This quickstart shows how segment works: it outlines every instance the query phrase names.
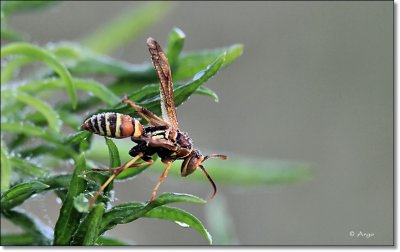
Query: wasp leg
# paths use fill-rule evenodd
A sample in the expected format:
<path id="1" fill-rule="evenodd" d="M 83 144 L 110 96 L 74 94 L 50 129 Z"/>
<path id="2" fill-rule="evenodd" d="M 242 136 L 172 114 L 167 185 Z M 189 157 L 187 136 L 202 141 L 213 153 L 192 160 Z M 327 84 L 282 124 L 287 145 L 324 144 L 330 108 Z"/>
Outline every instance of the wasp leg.
<path id="1" fill-rule="evenodd" d="M 134 102 L 128 99 L 125 95 L 122 101 L 123 102 L 134 108 L 138 113 L 138 114 L 151 124 L 155 126 L 168 125 L 170 124 L 150 111 L 143 107 L 138 105 Z M 153 118 L 155 120 L 153 120 L 149 118 Z"/>
<path id="2" fill-rule="evenodd" d="M 165 178 L 167 177 L 169 169 L 171 168 L 172 164 L 172 162 L 170 161 L 164 161 L 163 159 L 163 162 L 167 164 L 167 166 L 160 177 L 156 185 L 153 190 L 151 195 L 150 202 L 153 202 L 157 193 L 159 187 Z"/>
<path id="3" fill-rule="evenodd" d="M 116 176 L 117 176 L 123 171 L 129 167 L 131 167 L 137 160 L 143 156 L 143 155 L 144 154 L 140 153 L 131 160 L 120 167 L 113 172 L 113 173 L 108 179 L 99 189 L 93 196 L 89 201 L 90 208 L 93 208 L 94 204 L 94 203 L 97 198 L 104 190 Z"/>
<path id="4" fill-rule="evenodd" d="M 138 167 L 146 165 L 150 165 L 154 163 L 154 160 L 152 159 L 148 159 L 150 160 L 145 160 L 145 162 L 137 163 L 134 164 L 126 168 L 131 168 Z M 114 171 L 119 169 L 121 167 L 114 167 L 112 168 L 94 168 L 90 170 L 92 171 Z"/>
<path id="5" fill-rule="evenodd" d="M 139 167 L 147 165 L 150 165 L 154 163 L 155 161 L 152 159 L 148 160 L 147 160 L 144 162 L 134 164 L 128 168 L 136 167 Z"/>

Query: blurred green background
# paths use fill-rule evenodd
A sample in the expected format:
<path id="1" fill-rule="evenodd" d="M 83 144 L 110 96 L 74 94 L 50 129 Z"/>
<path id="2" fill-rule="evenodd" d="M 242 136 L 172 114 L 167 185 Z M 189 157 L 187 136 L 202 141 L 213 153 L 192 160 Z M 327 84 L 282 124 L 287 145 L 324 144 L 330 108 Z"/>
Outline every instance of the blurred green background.
<path id="1" fill-rule="evenodd" d="M 196 146 L 205 154 L 213 152 L 244 156 L 248 158 L 306 162 L 312 164 L 314 172 L 310 180 L 293 184 L 245 189 L 217 183 L 219 191 L 215 199 L 204 206 L 192 205 L 181 206 L 200 218 L 213 235 L 218 237 L 215 223 L 224 216 L 230 231 L 227 235 L 231 244 L 254 245 L 393 245 L 393 104 L 393 2 L 320 2 L 170 2 L 172 8 L 163 19 L 133 41 L 113 53 L 114 57 L 133 63 L 141 63 L 150 59 L 144 42 L 151 35 L 163 45 L 170 30 L 177 25 L 186 35 L 184 51 L 220 47 L 242 42 L 245 47 L 243 55 L 206 84 L 219 95 L 220 101 L 216 104 L 207 96 L 194 96 L 177 109 L 181 129 L 189 132 Z M 16 29 L 30 34 L 30 40 L 42 45 L 50 41 L 76 40 L 125 10 L 143 4 L 138 2 L 64 2 L 45 11 L 17 15 L 9 20 L 9 25 Z M 134 223 L 118 226 L 107 234 L 138 244 L 189 245 L 208 243 L 195 231 L 183 228 L 173 223 L 151 219 L 140 219 Z M 147 171 L 134 180 L 115 184 L 117 202 L 147 199 L 159 176 Z M 209 184 L 195 182 L 189 177 L 183 179 L 170 176 L 161 186 L 160 191 L 184 192 L 206 197 L 210 192 Z M 49 226 L 54 226 L 60 207 L 53 194 L 45 197 L 38 197 L 26 203 L 23 208 L 32 208 Z M 351 231 L 375 234 L 370 238 L 350 236 Z M 8 227 L 9 223 L 3 222 L 2 227 Z"/>

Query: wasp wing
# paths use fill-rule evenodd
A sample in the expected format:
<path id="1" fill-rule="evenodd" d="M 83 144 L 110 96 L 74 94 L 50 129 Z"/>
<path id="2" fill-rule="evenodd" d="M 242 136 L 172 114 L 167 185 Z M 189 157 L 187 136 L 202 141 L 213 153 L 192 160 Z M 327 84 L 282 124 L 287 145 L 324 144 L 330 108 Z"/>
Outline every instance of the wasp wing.
<path id="1" fill-rule="evenodd" d="M 173 86 L 172 81 L 171 70 L 166 56 L 160 45 L 152 38 L 148 38 L 147 43 L 154 67 L 160 80 L 160 90 L 161 104 L 162 116 L 164 120 L 170 123 L 174 129 L 178 129 L 178 122 L 176 113 L 176 109 L 174 99 Z"/>

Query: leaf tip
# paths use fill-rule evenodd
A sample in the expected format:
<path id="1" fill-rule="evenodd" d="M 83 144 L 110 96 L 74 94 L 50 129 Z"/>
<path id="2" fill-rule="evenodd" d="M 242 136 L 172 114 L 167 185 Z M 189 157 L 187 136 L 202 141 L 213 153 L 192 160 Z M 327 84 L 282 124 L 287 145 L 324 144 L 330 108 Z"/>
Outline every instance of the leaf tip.
<path id="1" fill-rule="evenodd" d="M 230 49 L 231 50 L 236 50 L 240 52 L 242 54 L 244 50 L 244 44 L 240 43 L 236 43 L 238 44 L 233 44 Z"/>
<path id="2" fill-rule="evenodd" d="M 36 181 L 36 183 L 32 184 L 31 188 L 34 190 L 42 190 L 46 189 L 50 187 L 50 185 L 43 183 L 39 181 Z"/>
<path id="3" fill-rule="evenodd" d="M 172 32 L 176 34 L 178 38 L 183 39 L 187 38 L 186 37 L 185 33 L 178 27 L 175 26 L 172 31 Z"/>
<path id="4" fill-rule="evenodd" d="M 78 103 L 76 97 L 75 96 L 70 98 L 72 98 L 71 106 L 72 104 L 72 109 L 75 110 L 77 109 L 77 105 Z"/>

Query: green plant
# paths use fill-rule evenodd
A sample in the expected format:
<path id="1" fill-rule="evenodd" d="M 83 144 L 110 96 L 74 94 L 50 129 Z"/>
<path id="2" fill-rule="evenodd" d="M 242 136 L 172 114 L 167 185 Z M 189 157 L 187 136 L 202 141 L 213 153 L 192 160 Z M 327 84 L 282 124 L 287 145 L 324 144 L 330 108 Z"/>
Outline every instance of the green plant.
<path id="1" fill-rule="evenodd" d="M 180 202 L 193 203 L 206 203 L 203 199 L 189 194 L 167 193 L 160 194 L 154 202 L 129 202 L 113 207 L 110 202 L 110 194 L 114 185 L 110 184 L 98 204 L 91 211 L 88 206 L 88 199 L 107 178 L 107 173 L 91 172 L 108 153 L 109 167 L 116 167 L 129 158 L 126 152 L 119 152 L 117 147 L 111 139 L 105 138 L 106 144 L 92 144 L 100 138 L 93 139 L 89 132 L 78 130 L 85 117 L 81 113 L 88 111 L 95 113 L 102 111 L 113 111 L 133 115 L 133 110 L 120 102 L 124 92 L 129 92 L 128 98 L 160 115 L 159 85 L 151 63 L 140 66 L 121 61 L 106 55 L 127 41 L 133 38 L 169 10 L 169 3 L 154 3 L 146 4 L 111 21 L 105 28 L 88 35 L 80 42 L 62 42 L 39 46 L 26 42 L 12 42 L 1 47 L 1 58 L 6 59 L 1 76 L 2 91 L 1 96 L 1 215 L 23 230 L 20 234 L 1 234 L 1 245 L 118 245 L 126 244 L 103 234 L 117 225 L 132 222 L 139 218 L 155 218 L 175 221 L 197 230 L 208 242 L 212 242 L 211 236 L 199 219 L 184 210 L 167 205 Z M 168 36 L 166 50 L 172 69 L 174 81 L 175 102 L 178 107 L 193 94 L 209 96 L 217 101 L 219 96 L 203 84 L 242 54 L 243 46 L 238 44 L 216 49 L 191 52 L 182 52 L 185 35 L 180 29 L 174 27 Z M 213 178 L 220 183 L 233 184 L 237 186 L 260 185 L 298 181 L 308 176 L 308 167 L 300 164 L 253 161 L 249 163 L 243 158 L 233 158 L 223 164 L 210 162 L 208 166 L 213 172 Z M 44 194 L 53 192 L 63 201 L 55 228 L 48 228 L 29 212 L 18 207 L 35 194 Z M 49 6 L 50 1 L 32 1 L 31 5 L 19 1 L 2 1 L 1 9 L 2 27 L 2 38 L 10 41 L 23 40 L 25 35 L 6 27 L 6 18 L 16 12 Z M 17 70 L 36 61 L 43 62 L 45 66 L 22 76 L 17 76 Z M 136 176 L 149 167 L 145 166 L 137 169 L 128 169 L 117 177 L 117 181 Z M 52 168 L 62 166 L 72 160 L 74 165 L 74 173 L 58 175 Z M 68 93 L 68 99 L 46 102 L 50 97 L 59 91 Z M 96 76 L 112 77 L 112 81 L 106 85 L 89 78 Z M 158 173 L 162 167 L 156 163 L 151 168 Z M 177 175 L 179 169 L 175 167 L 171 173 Z M 204 179 L 199 174 L 192 177 Z M 121 144 L 119 148 L 130 148 Z M 150 12 L 157 15 L 145 15 Z"/>

